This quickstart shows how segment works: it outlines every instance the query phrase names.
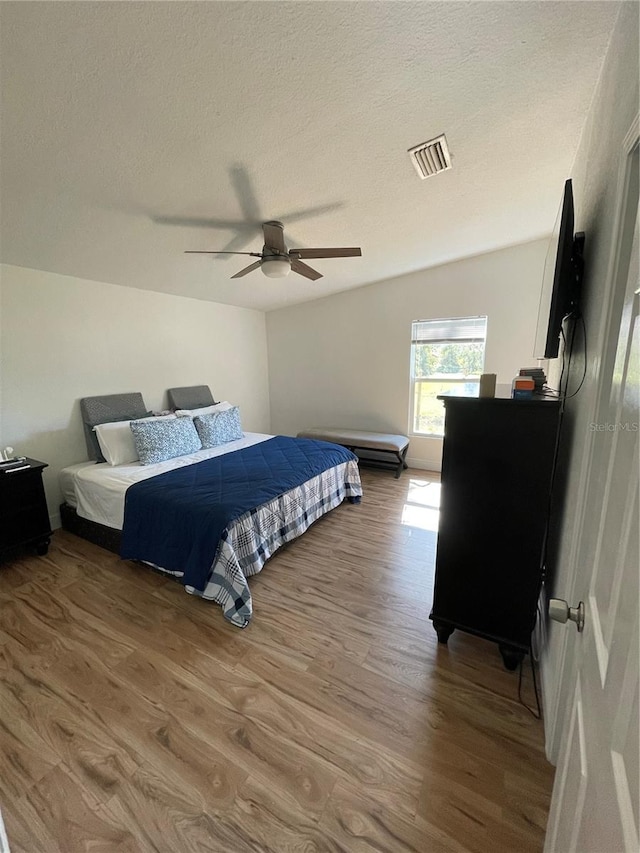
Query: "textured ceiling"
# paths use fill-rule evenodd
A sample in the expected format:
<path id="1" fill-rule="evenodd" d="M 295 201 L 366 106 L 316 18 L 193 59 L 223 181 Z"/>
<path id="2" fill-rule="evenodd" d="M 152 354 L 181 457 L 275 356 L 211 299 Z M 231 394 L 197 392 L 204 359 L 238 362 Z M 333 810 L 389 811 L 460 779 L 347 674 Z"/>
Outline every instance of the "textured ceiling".
<path id="1" fill-rule="evenodd" d="M 1 249 L 3 262 L 118 284 L 263 309 L 311 299 L 425 267 L 543 236 L 551 231 L 619 5 L 611 2 L 328 2 L 2 2 Z M 310 261 L 325 277 L 314 283 L 293 274 L 282 280 L 267 279 L 258 271 L 234 282 L 228 279 L 251 258 L 183 255 L 185 249 L 261 248 L 260 221 L 282 218 L 289 246 L 362 246 L 363 258 Z M 418 180 L 406 149 L 445 131 L 453 159 L 453 169 L 425 181 Z M 161 217 L 210 219 L 223 228 L 159 224 Z"/>

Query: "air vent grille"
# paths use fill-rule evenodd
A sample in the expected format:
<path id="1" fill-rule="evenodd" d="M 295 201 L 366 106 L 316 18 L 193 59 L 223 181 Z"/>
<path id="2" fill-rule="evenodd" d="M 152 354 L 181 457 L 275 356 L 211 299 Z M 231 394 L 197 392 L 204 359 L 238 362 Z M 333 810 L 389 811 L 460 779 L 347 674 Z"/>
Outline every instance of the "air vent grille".
<path id="1" fill-rule="evenodd" d="M 433 139 L 412 148 L 408 151 L 411 160 L 420 178 L 425 179 L 451 168 L 451 159 L 447 144 L 445 135 L 443 134 Z"/>

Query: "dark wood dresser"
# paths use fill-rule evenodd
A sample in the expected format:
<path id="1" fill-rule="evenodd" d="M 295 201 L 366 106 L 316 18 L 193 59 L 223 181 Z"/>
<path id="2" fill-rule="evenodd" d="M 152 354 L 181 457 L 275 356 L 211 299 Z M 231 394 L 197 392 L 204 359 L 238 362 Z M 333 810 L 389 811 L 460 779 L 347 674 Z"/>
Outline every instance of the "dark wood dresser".
<path id="1" fill-rule="evenodd" d="M 531 634 L 535 625 L 550 501 L 556 442 L 560 418 L 560 401 L 543 397 L 526 400 L 442 396 L 446 412 L 442 472 L 441 509 L 437 548 L 434 599 L 431 617 L 440 642 L 445 643 L 456 628 L 498 643 L 506 667 L 514 670 L 530 647 Z"/>
<path id="2" fill-rule="evenodd" d="M 16 469 L 0 469 L 0 560 L 18 548 L 25 546 L 33 547 L 39 555 L 46 554 L 52 533 L 42 479 L 42 471 L 48 464 L 27 457 L 25 463 L 28 467 Z"/>

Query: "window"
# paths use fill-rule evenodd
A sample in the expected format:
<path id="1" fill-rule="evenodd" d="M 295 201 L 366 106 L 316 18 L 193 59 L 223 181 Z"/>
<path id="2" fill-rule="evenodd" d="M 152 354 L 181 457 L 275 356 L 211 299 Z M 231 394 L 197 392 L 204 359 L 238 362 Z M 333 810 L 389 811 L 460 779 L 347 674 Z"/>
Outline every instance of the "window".
<path id="1" fill-rule="evenodd" d="M 437 396 L 452 391 L 461 394 L 475 394 L 479 383 L 479 376 L 483 372 L 487 321 L 487 316 L 415 321 L 412 325 L 411 366 L 411 382 L 412 388 L 410 421 L 412 434 L 432 436 L 442 436 L 444 432 L 444 406 Z"/>

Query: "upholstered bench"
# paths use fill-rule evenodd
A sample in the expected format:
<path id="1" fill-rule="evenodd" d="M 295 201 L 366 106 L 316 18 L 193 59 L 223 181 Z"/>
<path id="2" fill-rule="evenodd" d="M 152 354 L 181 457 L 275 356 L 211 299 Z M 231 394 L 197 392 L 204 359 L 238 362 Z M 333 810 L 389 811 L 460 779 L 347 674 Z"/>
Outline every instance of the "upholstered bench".
<path id="1" fill-rule="evenodd" d="M 393 454 L 394 460 L 390 460 L 374 458 L 364 460 L 391 466 L 395 469 L 395 477 L 398 478 L 403 470 L 408 467 L 405 460 L 409 444 L 409 437 L 402 435 L 381 433 L 369 431 L 335 428 L 312 428 L 298 432 L 298 437 L 303 437 L 327 441 L 342 445 L 353 451 L 360 450 L 386 454 Z"/>

